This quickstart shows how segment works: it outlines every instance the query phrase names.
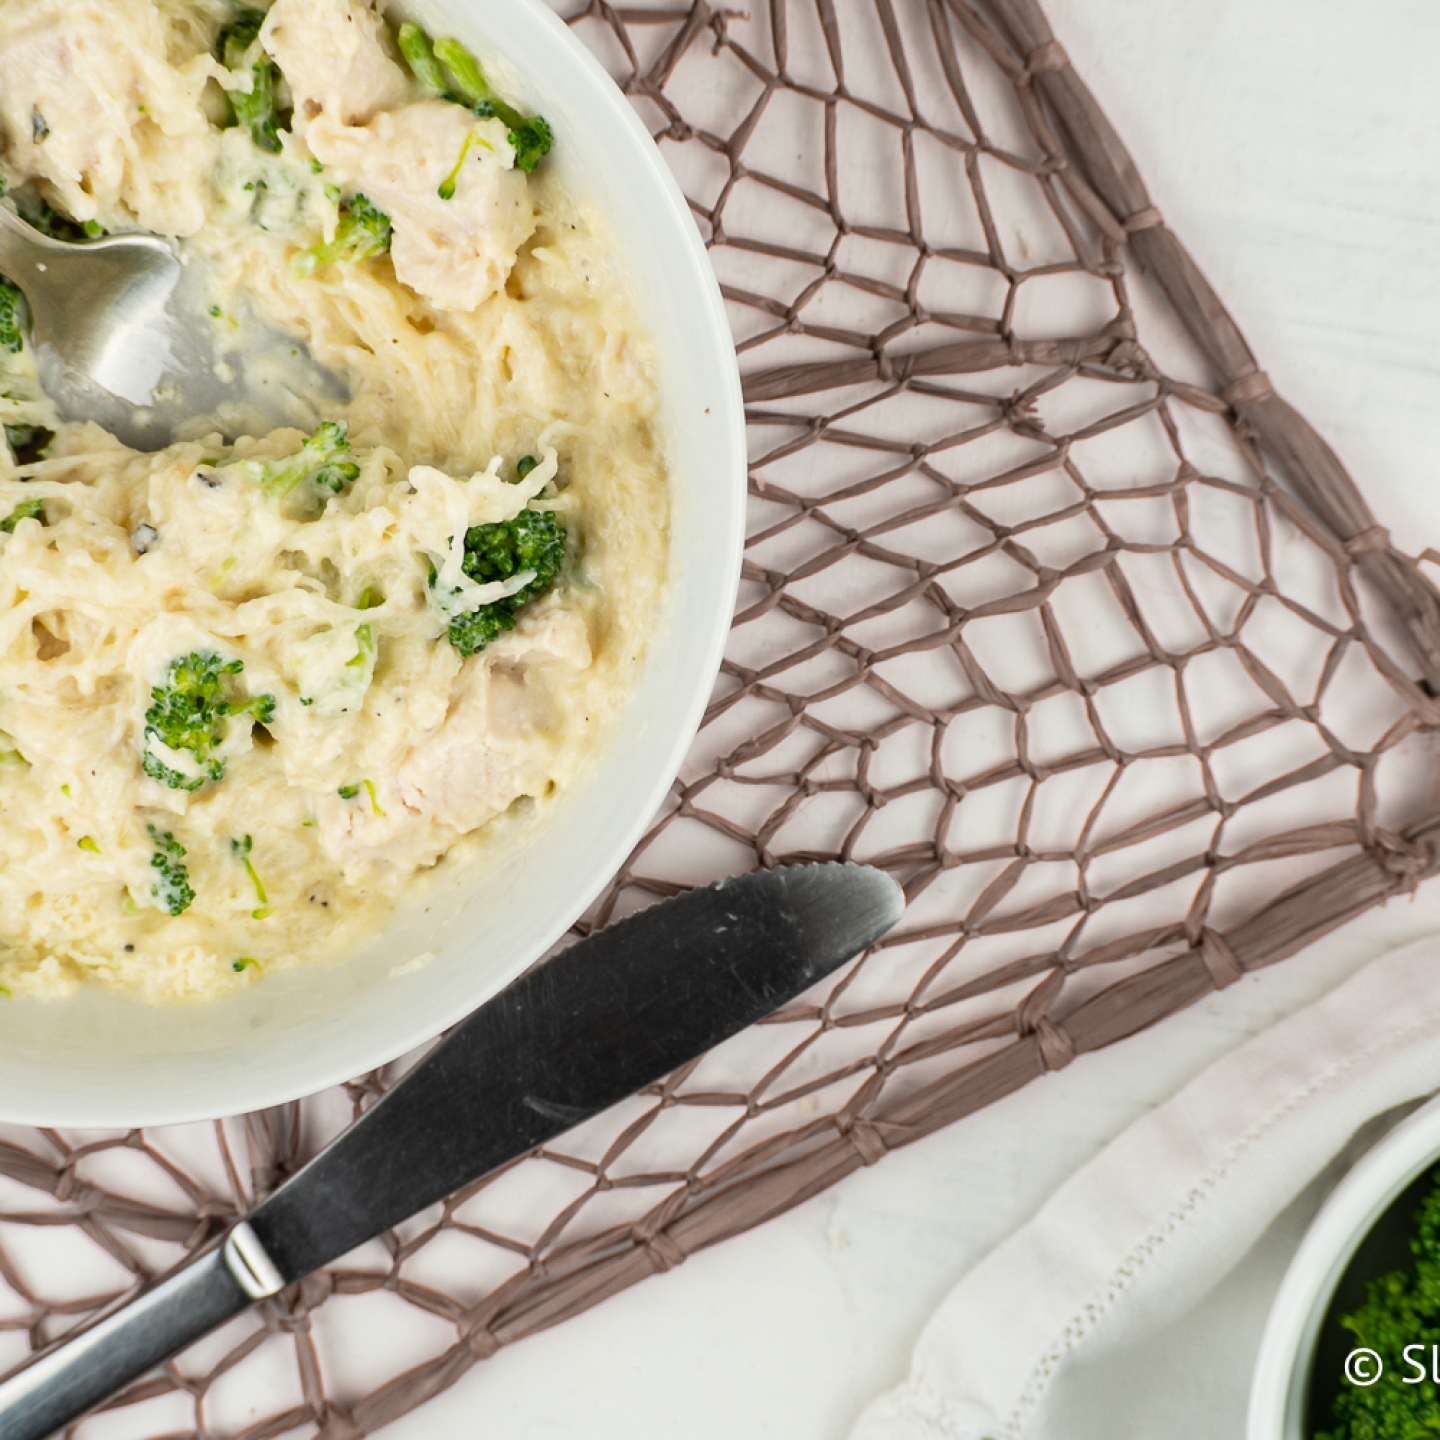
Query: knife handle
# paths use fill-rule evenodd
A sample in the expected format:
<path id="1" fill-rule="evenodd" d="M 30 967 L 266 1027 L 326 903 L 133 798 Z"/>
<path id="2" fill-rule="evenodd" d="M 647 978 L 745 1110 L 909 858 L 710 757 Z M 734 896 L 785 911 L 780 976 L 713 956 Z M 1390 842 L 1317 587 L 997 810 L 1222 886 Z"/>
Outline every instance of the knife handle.
<path id="1" fill-rule="evenodd" d="M 5 1440 L 44 1440 L 180 1350 L 244 1310 L 266 1291 L 265 1279 L 257 1280 L 234 1230 L 224 1244 L 208 1250 L 131 1302 L 112 1308 L 39 1354 L 0 1384 L 0 1435 Z"/>

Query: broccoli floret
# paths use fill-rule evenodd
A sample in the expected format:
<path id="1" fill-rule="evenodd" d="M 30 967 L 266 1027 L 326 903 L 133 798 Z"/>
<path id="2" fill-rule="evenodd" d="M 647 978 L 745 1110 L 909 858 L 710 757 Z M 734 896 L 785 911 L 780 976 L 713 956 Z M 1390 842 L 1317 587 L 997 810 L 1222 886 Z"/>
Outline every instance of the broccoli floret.
<path id="1" fill-rule="evenodd" d="M 549 591 L 560 571 L 565 557 L 566 531 L 550 511 L 523 511 L 512 520 L 473 527 L 466 533 L 463 572 L 480 585 L 506 579 L 530 570 L 536 577 L 514 594 L 453 619 L 448 628 L 450 643 L 468 658 L 516 625 L 516 614 L 526 603 Z"/>
<path id="2" fill-rule="evenodd" d="M 164 684 L 152 688 L 152 703 L 146 713 L 145 746 L 141 762 L 145 774 L 171 788 L 194 792 L 208 780 L 218 781 L 225 775 L 225 761 L 215 753 L 224 739 L 228 718 L 248 715 L 262 725 L 273 719 L 276 701 L 272 695 L 261 695 L 239 703 L 229 699 L 224 677 L 243 672 L 243 660 L 223 661 L 219 655 L 209 652 L 193 652 L 170 663 Z M 152 740 L 176 752 L 188 752 L 199 769 L 199 775 L 181 773 L 151 750 Z"/>
<path id="3" fill-rule="evenodd" d="M 240 462 L 238 467 L 273 499 L 281 500 L 307 477 L 323 492 L 340 495 L 359 475 L 359 465 L 343 458 L 349 453 L 348 426 L 345 422 L 326 421 L 322 423 L 294 454 L 277 460 L 249 460 Z"/>
<path id="4" fill-rule="evenodd" d="M 475 57 L 454 39 L 441 39 L 434 43 L 434 52 L 453 78 L 460 95 L 480 117 L 498 116 L 507 127 L 508 137 L 516 152 L 516 168 L 526 172 L 533 171 L 552 146 L 553 135 L 546 121 L 540 116 L 526 117 L 495 94 Z"/>
<path id="5" fill-rule="evenodd" d="M 248 58 L 247 51 L 259 40 L 259 33 L 265 21 L 265 12 L 255 7 L 241 5 L 236 7 L 234 17 L 229 25 L 220 32 L 216 47 L 218 55 L 228 68 L 236 69 Z"/>
<path id="6" fill-rule="evenodd" d="M 1440 1410 L 1433 1385 L 1419 1382 L 1406 1370 L 1418 1362 L 1401 1359 L 1407 1346 L 1418 1346 L 1426 1356 L 1440 1341 L 1440 1170 L 1431 1173 L 1432 1188 L 1414 1214 L 1415 1235 L 1410 1244 L 1416 1262 L 1407 1270 L 1395 1270 L 1367 1283 L 1365 1305 L 1340 1319 L 1340 1326 L 1354 1335 L 1356 1345 L 1377 1351 L 1386 1368 L 1378 1382 L 1366 1386 L 1346 1382 L 1332 1405 L 1336 1428 L 1317 1433 L 1316 1440 L 1387 1440 L 1440 1434 Z"/>
<path id="7" fill-rule="evenodd" d="M 320 490 L 331 495 L 342 495 L 358 476 L 360 467 L 352 462 L 323 466 L 311 476 L 312 483 Z"/>
<path id="8" fill-rule="evenodd" d="M 44 524 L 44 512 L 43 501 L 37 497 L 22 501 L 0 525 L 0 533 L 13 534 L 20 521 L 26 519 L 36 519 Z"/>
<path id="9" fill-rule="evenodd" d="M 188 869 L 182 862 L 187 852 L 170 831 L 162 832 L 152 823 L 147 829 L 156 849 L 150 863 L 157 872 L 157 880 L 150 893 L 171 916 L 182 914 L 195 900 L 195 892 L 190 883 Z"/>
<path id="10" fill-rule="evenodd" d="M 5 440 L 17 462 L 21 464 L 30 463 L 42 457 L 44 451 L 54 437 L 54 433 L 42 426 L 26 425 L 4 425 Z"/>
<path id="11" fill-rule="evenodd" d="M 482 650 L 501 635 L 514 627 L 515 622 L 506 602 L 502 601 L 478 609 L 449 622 L 448 633 L 450 643 L 464 656 L 469 657 Z"/>
<path id="12" fill-rule="evenodd" d="M 515 150 L 515 168 L 523 172 L 529 173 L 534 171 L 543 157 L 549 153 L 553 143 L 553 134 L 547 122 L 540 116 L 521 118 L 519 123 L 514 123 L 502 115 L 508 127 L 507 137 Z"/>
<path id="13" fill-rule="evenodd" d="M 61 233 L 66 223 L 65 217 L 46 202 L 42 202 L 37 207 L 27 208 L 16 207 L 22 217 L 31 227 L 52 238 L 67 238 Z"/>
<path id="14" fill-rule="evenodd" d="M 84 227 L 58 211 L 47 202 L 32 193 L 21 191 L 16 196 L 17 213 L 30 226 L 51 238 L 71 242 L 87 238 Z"/>
<path id="15" fill-rule="evenodd" d="M 339 221 L 333 239 L 298 253 L 292 260 L 292 268 L 298 276 L 308 277 L 318 269 L 333 263 L 352 264 L 390 249 L 392 234 L 390 217 L 380 210 L 364 194 L 358 194 L 341 204 Z"/>
<path id="16" fill-rule="evenodd" d="M 531 584 L 533 594 L 549 587 L 563 562 L 566 531 L 551 512 L 526 509 L 510 520 L 471 528 L 465 538 L 464 573 L 480 585 L 506 579 L 525 571 L 536 571 L 536 579 Z"/>
<path id="17" fill-rule="evenodd" d="M 23 332 L 24 328 L 25 302 L 21 290 L 7 279 L 0 277 L 0 351 L 17 354 L 24 349 Z"/>
<path id="18" fill-rule="evenodd" d="M 507 127 L 508 139 L 516 151 L 515 167 L 527 173 L 532 172 L 553 146 L 553 133 L 544 118 L 524 115 L 495 94 L 475 57 L 456 40 L 447 38 L 432 42 L 419 26 L 407 24 L 400 27 L 398 41 L 402 54 L 416 77 L 431 93 L 468 106 L 480 117 L 498 116 Z"/>
<path id="19" fill-rule="evenodd" d="M 274 155 L 281 152 L 275 97 L 278 69 L 259 44 L 259 31 L 265 20 L 264 12 L 246 7 L 239 10 L 234 21 L 219 36 L 217 47 L 221 62 L 232 71 L 246 69 L 250 72 L 251 86 L 248 93 L 238 90 L 227 93 L 232 124 L 247 128 L 256 147 Z"/>
<path id="20" fill-rule="evenodd" d="M 520 121 L 519 127 L 508 130 L 508 137 L 516 153 L 515 166 L 520 170 L 529 172 L 534 170 L 539 160 L 550 148 L 551 138 L 549 128 L 543 119 L 536 117 Z M 455 195 L 461 170 L 470 151 L 477 143 L 492 149 L 477 132 L 472 131 L 466 138 L 454 166 L 437 188 L 440 199 L 451 200 Z M 476 114 L 487 116 L 494 113 L 494 106 L 489 102 L 476 107 Z"/>

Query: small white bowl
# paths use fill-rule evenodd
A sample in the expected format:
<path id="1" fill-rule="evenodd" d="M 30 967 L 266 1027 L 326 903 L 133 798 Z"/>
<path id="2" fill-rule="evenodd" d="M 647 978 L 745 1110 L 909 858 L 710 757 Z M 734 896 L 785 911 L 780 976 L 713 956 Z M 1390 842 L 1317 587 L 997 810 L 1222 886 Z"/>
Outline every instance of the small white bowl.
<path id="1" fill-rule="evenodd" d="M 1440 1099 L 1435 1099 L 1411 1115 L 1362 1156 L 1328 1196 L 1291 1261 L 1267 1318 L 1252 1378 L 1247 1419 L 1246 1440 L 1311 1440 L 1303 1424 L 1316 1346 L 1332 1298 L 1348 1264 L 1373 1227 L 1406 1188 L 1440 1159 Z"/>
<path id="2" fill-rule="evenodd" d="M 503 987 L 559 939 L 608 882 L 663 800 L 702 718 L 723 651 L 736 592 L 745 521 L 746 447 L 737 363 L 721 298 L 687 202 L 631 106 L 587 50 L 540 0 L 430 0 L 414 7 L 414 19 L 514 68 L 522 103 L 544 114 L 557 136 L 553 161 L 572 193 L 594 199 L 619 239 L 657 354 L 673 504 L 669 598 L 648 651 L 642 679 L 605 755 L 559 804 L 537 840 L 469 879 L 461 891 L 341 963 L 303 967 L 265 978 L 232 999 L 197 1007 L 151 1008 L 92 987 L 65 1001 L 0 1003 L 0 1121 L 37 1125 L 118 1126 L 176 1123 L 267 1107 L 354 1077 L 428 1040 Z M 433 958 L 405 970 L 404 962 L 433 951 Z"/>

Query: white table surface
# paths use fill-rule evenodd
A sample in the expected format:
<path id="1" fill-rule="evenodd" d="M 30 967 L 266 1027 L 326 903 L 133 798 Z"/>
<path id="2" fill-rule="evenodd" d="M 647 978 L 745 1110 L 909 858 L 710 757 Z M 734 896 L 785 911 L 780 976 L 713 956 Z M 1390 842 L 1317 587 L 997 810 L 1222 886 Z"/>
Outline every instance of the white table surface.
<path id="1" fill-rule="evenodd" d="M 439 1440 L 444 1437 L 688 1440 L 842 1440 L 865 1401 L 903 1376 L 915 1335 L 949 1287 L 986 1249 L 1024 1220 L 1063 1177 L 1133 1119 L 1233 1044 L 1330 987 L 1375 953 L 1440 929 L 1440 883 L 1410 902 L 1394 902 L 1277 969 L 1248 979 L 1146 1035 L 1075 1065 L 851 1179 L 801 1208 L 479 1365 L 455 1388 L 385 1432 L 389 1440 Z M 1316 422 L 1357 474 L 1379 515 L 1413 548 L 1440 543 L 1440 485 L 1429 429 L 1440 399 L 1440 93 L 1433 78 L 1440 49 L 1440 8 L 1420 0 L 1047 0 L 1057 33 L 1130 144 L 1162 210 L 1218 285 L 1283 394 Z"/>

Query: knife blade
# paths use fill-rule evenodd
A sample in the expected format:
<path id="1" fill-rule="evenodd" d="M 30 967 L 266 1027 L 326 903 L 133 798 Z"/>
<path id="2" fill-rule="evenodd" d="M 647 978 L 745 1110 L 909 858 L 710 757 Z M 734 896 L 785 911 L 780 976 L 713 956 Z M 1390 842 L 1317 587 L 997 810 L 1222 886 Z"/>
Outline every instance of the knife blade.
<path id="1" fill-rule="evenodd" d="M 137 1298 L 104 1314 L 43 1352 L 0 1384 L 0 1435 L 6 1440 L 40 1440 L 91 1410 L 126 1384 L 247 1308 L 468 1184 L 602 1111 L 766 1016 L 875 942 L 897 922 L 905 904 L 898 884 L 877 870 L 851 865 L 811 865 L 747 875 L 670 899 L 607 927 L 531 970 L 471 1015 L 363 1116 L 210 1248 Z"/>

